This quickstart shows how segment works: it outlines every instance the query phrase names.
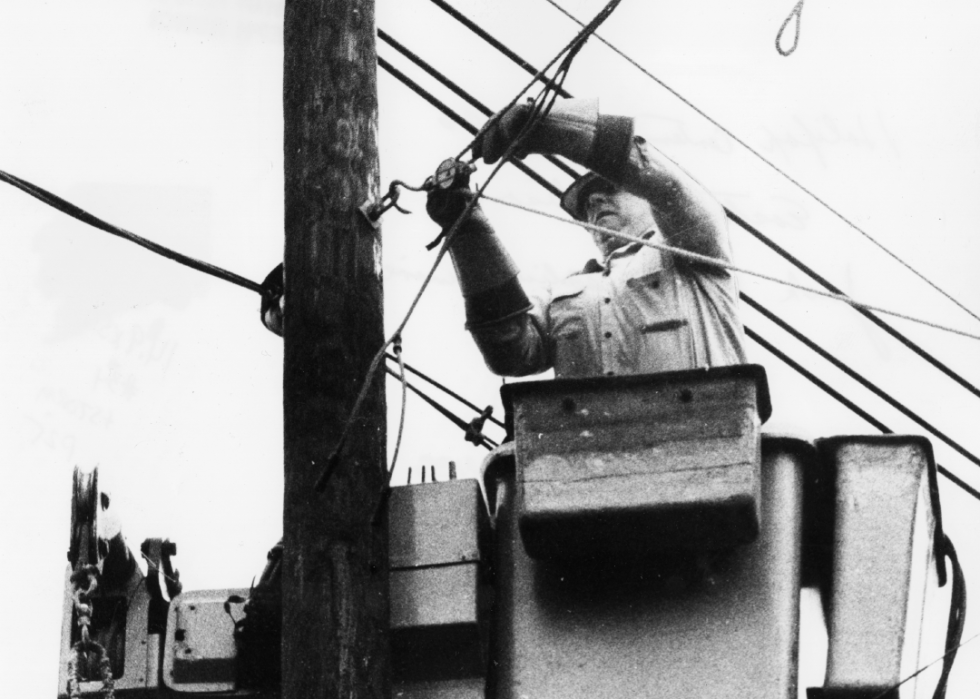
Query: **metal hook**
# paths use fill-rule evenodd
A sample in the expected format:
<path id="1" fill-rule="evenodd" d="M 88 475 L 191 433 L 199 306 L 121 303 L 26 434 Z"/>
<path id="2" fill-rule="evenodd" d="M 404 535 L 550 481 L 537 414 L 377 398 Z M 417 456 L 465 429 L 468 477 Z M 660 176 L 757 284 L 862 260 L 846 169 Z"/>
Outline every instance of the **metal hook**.
<path id="1" fill-rule="evenodd" d="M 412 212 L 398 205 L 400 194 L 399 186 L 415 191 L 422 191 L 421 188 L 412 187 L 399 180 L 393 180 L 389 186 L 388 192 L 377 202 L 373 202 L 369 200 L 365 201 L 359 208 L 359 209 L 368 221 L 375 228 L 379 228 L 379 219 L 389 209 L 394 208 L 404 214 L 409 214 Z"/>

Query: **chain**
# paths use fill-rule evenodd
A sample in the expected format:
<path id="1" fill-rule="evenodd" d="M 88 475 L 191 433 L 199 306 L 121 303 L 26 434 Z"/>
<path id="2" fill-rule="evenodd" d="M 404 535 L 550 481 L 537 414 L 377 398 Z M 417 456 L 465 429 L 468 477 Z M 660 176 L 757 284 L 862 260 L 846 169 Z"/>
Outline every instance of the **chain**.
<path id="1" fill-rule="evenodd" d="M 98 571 L 97 566 L 80 564 L 70 577 L 73 588 L 72 596 L 74 609 L 80 631 L 80 640 L 72 647 L 67 666 L 67 688 L 70 699 L 81 699 L 81 690 L 80 685 L 83 679 L 83 675 L 90 676 L 89 670 L 91 666 L 88 656 L 93 653 L 98 662 L 98 669 L 103 684 L 101 692 L 104 699 L 114 699 L 114 682 L 112 674 L 111 663 L 105 648 L 90 637 L 90 629 L 92 614 L 91 597 L 98 587 L 97 575 Z"/>

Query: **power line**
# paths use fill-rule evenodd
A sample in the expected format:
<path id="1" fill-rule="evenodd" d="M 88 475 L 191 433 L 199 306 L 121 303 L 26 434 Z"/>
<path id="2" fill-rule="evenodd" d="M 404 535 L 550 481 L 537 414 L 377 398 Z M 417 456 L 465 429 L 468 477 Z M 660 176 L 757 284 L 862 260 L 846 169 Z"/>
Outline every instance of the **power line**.
<path id="1" fill-rule="evenodd" d="M 867 310 L 873 310 L 980 341 L 980 335 L 971 333 L 892 310 L 858 301 L 840 292 L 830 293 L 739 266 L 732 263 L 679 248 L 655 242 L 648 239 L 630 235 L 617 231 L 581 221 L 574 221 L 565 217 L 552 214 L 541 210 L 507 201 L 484 194 L 483 198 L 489 201 L 558 221 L 565 224 L 581 227 L 608 235 L 622 240 L 668 252 L 674 255 L 701 263 L 707 264 L 763 279 L 813 294 L 846 303 L 856 308 Z"/>
<path id="2" fill-rule="evenodd" d="M 944 433 L 840 360 L 764 306 L 743 292 L 739 295 L 743 301 L 830 363 L 867 389 L 951 447 L 976 465 L 980 466 L 980 459 Z"/>
<path id="3" fill-rule="evenodd" d="M 193 259 L 106 222 L 59 197 L 39 187 L 8 173 L 0 171 L 0 181 L 4 181 L 36 198 L 55 209 L 106 232 L 123 238 L 161 255 L 197 270 L 262 294 L 261 285 L 210 264 Z M 447 387 L 406 363 L 400 362 L 405 368 L 479 413 L 481 409 Z M 503 423 L 490 416 L 489 420 L 502 427 Z M 419 390 L 409 385 L 418 395 L 423 395 Z M 399 361 L 389 354 L 388 358 Z M 431 400 L 426 396 L 422 396 L 427 400 Z"/>
<path id="4" fill-rule="evenodd" d="M 980 322 L 980 315 L 978 315 L 906 262 L 812 191 L 776 165 L 716 120 L 620 50 L 615 46 L 596 33 L 596 38 L 674 96 L 790 182 L 804 192 L 848 226 L 866 238 L 881 250 L 961 309 Z M 544 0 L 581 26 L 582 22 L 552 0 Z M 797 5 L 794 12 L 801 8 L 802 0 Z"/>
<path id="5" fill-rule="evenodd" d="M 762 337 L 747 326 L 743 326 L 747 336 L 793 369 L 798 373 L 884 434 L 894 434 L 890 428 L 836 390 Z M 980 492 L 942 466 L 937 463 L 937 471 L 976 499 L 980 501 Z"/>
<path id="6" fill-rule="evenodd" d="M 947 650 L 945 654 L 934 660 L 902 680 L 902 681 L 890 687 L 881 693 L 872 697 L 872 699 L 884 699 L 889 696 L 896 696 L 892 693 L 902 685 L 920 674 L 934 665 L 945 660 L 948 656 L 953 655 L 960 649 L 980 636 L 980 632 L 972 636 L 968 639 L 959 643 L 953 648 Z M 945 696 L 945 692 L 938 697 L 940 698 Z"/>
<path id="7" fill-rule="evenodd" d="M 486 116 L 493 116 L 492 110 L 430 64 L 385 32 L 379 28 L 377 32 L 379 37 L 397 51 L 407 58 L 458 96 Z M 557 157 L 549 154 L 544 156 L 548 161 L 573 178 L 579 178 L 580 173 Z"/>
<path id="8" fill-rule="evenodd" d="M 406 380 L 402 379 L 398 374 L 390 368 L 386 366 L 385 371 L 390 375 L 397 379 L 406 387 L 421 398 L 445 417 L 458 427 L 465 432 L 470 432 L 470 424 L 464 420 Z M 481 434 L 478 438 L 479 444 L 489 449 L 496 447 L 497 443 Z"/>
<path id="9" fill-rule="evenodd" d="M 483 412 L 478 406 L 437 381 L 411 366 L 406 363 L 405 365 L 409 372 L 414 374 L 476 412 L 479 413 Z M 497 419 L 490 416 L 488 420 L 504 429 L 505 427 L 504 423 Z M 390 360 L 395 360 L 395 357 L 386 353 L 386 357 Z"/>
<path id="10" fill-rule="evenodd" d="M 430 0 L 435 4 L 486 42 L 531 75 L 537 77 L 539 73 L 534 67 L 479 26 L 443 0 Z M 556 85 L 542 76 L 540 80 L 553 89 L 563 97 L 571 97 L 571 95 L 561 87 Z M 584 28 L 586 24 L 580 24 Z"/>
<path id="11" fill-rule="evenodd" d="M 976 396 L 980 398 L 980 390 L 945 364 L 886 322 L 867 310 L 855 307 L 857 311 L 940 371 Z M 830 291 L 836 293 L 842 293 L 841 290 L 735 213 L 726 208 L 726 213 L 730 219 L 819 284 Z"/>
<path id="12" fill-rule="evenodd" d="M 213 265 L 182 254 L 104 221 L 75 205 L 33 184 L 0 170 L 0 180 L 9 184 L 32 196 L 55 209 L 63 213 L 98 229 L 134 243 L 159 255 L 183 265 L 258 293 L 262 293 L 261 285 L 234 273 Z"/>
<path id="13" fill-rule="evenodd" d="M 439 100 L 434 96 L 392 65 L 382 57 L 378 55 L 378 64 L 390 74 L 411 89 L 437 109 L 471 134 L 477 134 L 479 129 Z M 560 196 L 561 191 L 524 163 L 519 161 L 510 161 L 514 166 L 537 183 L 556 196 Z"/>

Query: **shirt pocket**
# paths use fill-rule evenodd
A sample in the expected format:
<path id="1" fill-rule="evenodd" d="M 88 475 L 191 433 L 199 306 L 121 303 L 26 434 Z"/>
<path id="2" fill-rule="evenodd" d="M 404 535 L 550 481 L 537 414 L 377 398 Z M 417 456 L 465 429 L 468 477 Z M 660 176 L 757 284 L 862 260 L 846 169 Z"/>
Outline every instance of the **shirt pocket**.
<path id="1" fill-rule="evenodd" d="M 692 332 L 689 321 L 680 307 L 671 277 L 664 268 L 650 273 L 628 279 L 626 283 L 632 302 L 630 306 L 630 325 L 638 335 L 636 365 L 639 373 L 653 373 L 689 369 L 695 366 Z"/>
<path id="2" fill-rule="evenodd" d="M 583 281 L 573 278 L 555 285 L 549 309 L 550 331 L 553 365 L 557 377 L 589 376 L 596 373 L 594 356 L 589 338 L 588 309 L 586 304 L 584 291 L 585 285 Z"/>

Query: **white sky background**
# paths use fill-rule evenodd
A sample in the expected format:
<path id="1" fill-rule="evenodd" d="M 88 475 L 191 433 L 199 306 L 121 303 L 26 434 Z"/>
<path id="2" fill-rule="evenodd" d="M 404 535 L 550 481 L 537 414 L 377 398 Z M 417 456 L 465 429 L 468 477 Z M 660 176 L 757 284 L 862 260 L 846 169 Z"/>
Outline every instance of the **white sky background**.
<path id="1" fill-rule="evenodd" d="M 2 517 L 4 627 L 0 687 L 5 696 L 54 696 L 72 467 L 99 465 L 132 548 L 151 535 L 174 539 L 185 589 L 247 587 L 280 534 L 282 493 L 281 340 L 261 327 L 256 294 L 189 270 L 68 218 L 5 184 L 0 186 L 1 274 L 0 452 L 9 495 Z M 5 2 L 0 18 L 0 168 L 36 184 L 123 228 L 258 281 L 282 258 L 282 5 L 271 1 Z M 807 2 L 797 50 L 787 59 L 775 52 L 774 37 L 793 0 L 736 3 L 702 0 L 668 4 L 626 0 L 599 32 L 968 306 L 980 313 L 980 285 L 972 271 L 980 254 L 976 225 L 980 215 L 980 96 L 974 75 L 980 59 L 974 2 Z M 592 40 L 574 64 L 565 87 L 576 96 L 599 96 L 606 112 L 651 115 L 657 122 L 653 140 L 730 207 L 854 297 L 978 333 L 980 325 L 609 50 Z M 980 454 L 979 401 L 841 304 L 743 277 L 741 287 L 973 451 Z M 529 77 L 426 0 L 380 1 L 377 24 L 494 108 L 505 104 Z M 462 303 L 447 263 L 424 298 L 405 335 L 405 359 L 482 405 L 498 403 L 499 379 L 489 376 L 463 328 Z M 379 69 L 382 183 L 396 178 L 418 183 L 468 142 L 467 134 Z M 579 268 L 592 251 L 584 231 L 485 205 L 531 288 Z M 454 0 L 453 4 L 532 63 L 543 66 L 577 29 L 542 0 Z M 767 367 L 775 411 L 769 429 L 814 437 L 875 431 L 751 342 L 751 359 Z M 396 325 L 434 256 L 422 247 L 437 233 L 418 194 L 403 197 L 412 214 L 384 216 L 386 319 Z M 407 467 L 435 464 L 442 479 L 449 459 L 470 476 L 484 454 L 418 399 L 411 397 L 396 482 L 405 482 Z M 744 321 L 898 431 L 921 431 L 746 308 Z M 972 599 L 980 599 L 980 558 L 972 534 L 980 524 L 980 504 L 941 478 L 945 526 L 962 552 Z M 980 342 L 897 320 L 887 320 L 976 385 L 980 383 Z M 738 264 L 802 283 L 808 280 L 733 225 L 732 240 Z M 500 197 L 557 212 L 554 199 L 518 172 L 502 172 L 489 191 Z M 961 651 L 948 697 L 975 696 L 980 640 Z M 379 41 L 379 52 L 478 125 L 484 119 Z M 938 461 L 978 486 L 976 467 L 934 439 Z M 601 0 L 561 0 L 578 17 L 589 18 L 604 4 Z M 389 382 L 389 438 L 393 445 L 400 396 L 396 383 Z M 532 157 L 528 162 L 563 187 L 568 180 Z M 946 625 L 943 597 L 934 602 L 934 625 Z M 975 606 L 964 637 L 980 630 Z M 808 668 L 800 686 L 819 681 L 819 672 Z M 935 643 L 922 654 L 930 659 L 942 653 Z"/>

